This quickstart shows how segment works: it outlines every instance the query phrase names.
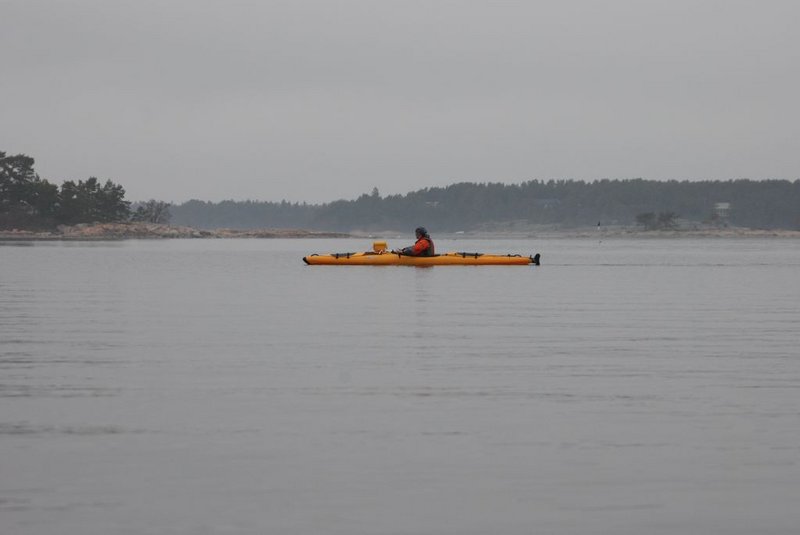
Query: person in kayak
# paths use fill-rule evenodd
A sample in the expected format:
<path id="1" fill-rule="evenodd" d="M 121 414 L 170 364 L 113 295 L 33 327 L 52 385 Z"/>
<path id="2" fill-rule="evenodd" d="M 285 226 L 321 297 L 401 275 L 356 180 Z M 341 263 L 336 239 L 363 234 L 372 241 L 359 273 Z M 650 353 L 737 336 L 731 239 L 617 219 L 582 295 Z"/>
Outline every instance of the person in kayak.
<path id="1" fill-rule="evenodd" d="M 434 244 L 427 230 L 423 227 L 419 227 L 415 229 L 416 239 L 415 245 L 392 251 L 397 254 L 412 256 L 434 256 Z"/>

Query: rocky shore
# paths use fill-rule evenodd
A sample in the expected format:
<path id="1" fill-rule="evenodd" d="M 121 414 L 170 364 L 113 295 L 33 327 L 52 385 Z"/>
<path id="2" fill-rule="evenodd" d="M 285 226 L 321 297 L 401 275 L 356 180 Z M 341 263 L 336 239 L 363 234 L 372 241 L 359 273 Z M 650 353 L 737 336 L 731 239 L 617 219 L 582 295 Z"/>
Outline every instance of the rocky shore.
<path id="1" fill-rule="evenodd" d="M 98 223 L 70 226 L 62 225 L 50 231 L 10 230 L 0 231 L 0 240 L 71 240 L 78 241 L 140 239 L 186 239 L 190 238 L 209 239 L 234 238 L 334 238 L 349 237 L 347 233 L 320 232 L 298 229 L 271 229 L 243 230 L 227 229 L 201 230 L 190 227 L 143 223 Z"/>
<path id="2" fill-rule="evenodd" d="M 227 229 L 203 230 L 190 227 L 143 223 L 98 223 L 61 226 L 49 231 L 11 230 L 0 230 L 0 241 L 89 241 L 137 239 L 201 239 L 256 238 L 268 239 L 285 238 L 345 238 L 349 237 L 366 238 L 394 236 L 407 238 L 407 232 L 396 231 L 343 233 L 314 231 L 299 229 L 267 229 L 245 230 Z M 437 233 L 438 239 L 507 239 L 511 238 L 544 239 L 574 238 L 579 239 L 649 239 L 694 238 L 800 238 L 800 231 L 790 230 L 762 230 L 736 227 L 720 228 L 700 228 L 646 231 L 636 227 L 614 226 L 571 229 L 541 226 L 536 228 L 500 228 L 451 233 Z"/>

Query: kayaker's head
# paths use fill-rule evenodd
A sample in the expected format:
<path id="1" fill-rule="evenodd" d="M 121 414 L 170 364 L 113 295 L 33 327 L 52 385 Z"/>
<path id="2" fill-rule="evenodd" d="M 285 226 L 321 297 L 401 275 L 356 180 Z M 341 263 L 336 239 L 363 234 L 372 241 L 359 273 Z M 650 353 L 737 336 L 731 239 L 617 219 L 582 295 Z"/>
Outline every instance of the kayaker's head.
<path id="1" fill-rule="evenodd" d="M 416 227 L 415 232 L 416 236 L 418 239 L 422 237 L 428 237 L 428 233 L 425 227 Z"/>

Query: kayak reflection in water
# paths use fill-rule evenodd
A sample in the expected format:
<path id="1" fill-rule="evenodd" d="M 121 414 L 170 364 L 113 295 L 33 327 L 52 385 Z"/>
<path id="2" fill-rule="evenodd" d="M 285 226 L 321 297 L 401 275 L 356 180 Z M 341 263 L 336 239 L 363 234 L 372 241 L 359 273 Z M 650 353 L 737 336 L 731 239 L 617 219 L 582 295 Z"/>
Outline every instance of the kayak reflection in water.
<path id="1" fill-rule="evenodd" d="M 400 255 L 417 256 L 433 256 L 435 255 L 433 242 L 425 227 L 419 227 L 415 229 L 416 241 L 414 245 L 398 250 L 393 250 L 392 252 Z"/>

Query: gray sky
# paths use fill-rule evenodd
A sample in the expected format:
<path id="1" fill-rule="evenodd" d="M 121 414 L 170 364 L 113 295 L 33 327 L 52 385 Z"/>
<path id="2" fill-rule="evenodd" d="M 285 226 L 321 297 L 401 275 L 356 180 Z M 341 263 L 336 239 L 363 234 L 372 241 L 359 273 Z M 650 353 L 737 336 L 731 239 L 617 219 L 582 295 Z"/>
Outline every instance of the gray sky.
<path id="1" fill-rule="evenodd" d="M 246 199 L 320 202 L 359 196 L 377 186 L 384 195 L 463 181 L 516 183 L 531 179 L 649 178 L 660 179 L 799 178 L 800 174 L 800 1 L 647 0 L 479 2 L 457 1 L 257 1 L 0 1 L 0 151 L 33 155 L 40 176 L 54 182 L 96 176 L 124 184 L 129 200 Z"/>

